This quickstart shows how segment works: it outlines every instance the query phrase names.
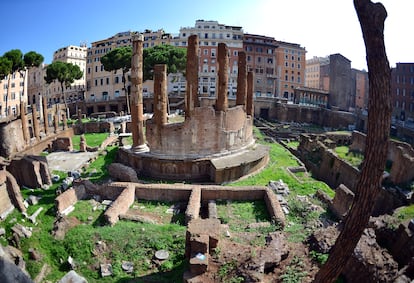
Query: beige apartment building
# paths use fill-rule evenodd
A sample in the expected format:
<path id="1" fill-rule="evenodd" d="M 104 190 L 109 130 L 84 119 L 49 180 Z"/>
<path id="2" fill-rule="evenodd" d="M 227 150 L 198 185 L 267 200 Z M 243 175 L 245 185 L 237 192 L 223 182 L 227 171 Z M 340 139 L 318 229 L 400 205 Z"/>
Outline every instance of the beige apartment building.
<path id="1" fill-rule="evenodd" d="M 277 48 L 276 41 L 273 37 L 269 37 L 261 35 L 245 34 L 244 35 L 243 43 L 246 54 L 246 58 L 248 71 L 252 71 L 255 75 L 254 92 L 256 97 L 266 96 L 267 97 L 277 97 L 277 81 L 276 48 Z"/>
<path id="2" fill-rule="evenodd" d="M 321 76 L 320 78 L 321 70 L 320 72 L 321 66 L 329 65 L 329 57 L 317 57 L 315 56 L 311 59 L 306 60 L 306 69 L 305 82 L 305 86 L 309 88 L 319 89 L 323 89 L 321 81 Z M 328 90 L 330 89 L 325 89 Z"/>
<path id="3" fill-rule="evenodd" d="M 281 41 L 277 41 L 276 55 L 277 75 L 279 79 L 277 86 L 277 96 L 283 98 L 288 99 L 288 101 L 293 101 L 294 97 L 294 92 L 295 88 L 304 87 L 305 83 L 306 58 L 306 49 L 298 44 L 294 43 L 290 43 Z"/>
<path id="4" fill-rule="evenodd" d="M 27 103 L 27 90 L 25 87 L 27 84 L 27 71 L 25 71 L 23 75 L 18 72 L 16 72 L 7 76 L 2 80 L 0 80 L 0 119 L 3 119 L 7 117 L 15 117 L 19 115 L 20 111 L 20 103 L 23 101 Z"/>
<path id="5" fill-rule="evenodd" d="M 237 89 L 237 74 L 238 52 L 243 50 L 243 29 L 238 26 L 230 26 L 221 24 L 216 21 L 197 20 L 194 27 L 184 27 L 180 29 L 179 35 L 173 38 L 172 43 L 174 46 L 187 47 L 188 37 L 194 34 L 198 36 L 200 53 L 199 72 L 199 92 L 200 96 L 209 96 L 214 97 L 216 93 L 216 79 L 218 67 L 217 57 L 218 47 L 218 43 L 225 43 L 229 50 L 229 68 L 230 70 L 228 86 L 228 93 L 230 97 L 235 97 Z M 175 91 L 185 91 L 185 79 L 181 76 L 177 74 L 176 83 L 172 85 Z"/>

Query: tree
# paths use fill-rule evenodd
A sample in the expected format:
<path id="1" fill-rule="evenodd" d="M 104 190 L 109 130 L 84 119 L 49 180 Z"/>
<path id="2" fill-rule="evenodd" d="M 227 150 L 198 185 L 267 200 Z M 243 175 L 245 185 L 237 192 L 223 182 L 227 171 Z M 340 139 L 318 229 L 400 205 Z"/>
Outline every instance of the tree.
<path id="1" fill-rule="evenodd" d="M 387 16 L 386 8 L 380 3 L 374 3 L 369 0 L 354 0 L 354 4 L 361 27 L 366 49 L 369 82 L 368 123 L 365 151 L 361 171 L 355 189 L 355 197 L 351 208 L 344 222 L 343 228 L 330 252 L 329 258 L 316 275 L 314 282 L 333 282 L 340 274 L 347 261 L 352 254 L 361 237 L 364 230 L 368 223 L 377 196 L 381 188 L 381 182 L 387 154 L 391 115 L 391 82 L 391 71 L 386 54 L 384 39 L 384 22 Z"/>
<path id="2" fill-rule="evenodd" d="M 110 51 L 101 58 L 101 62 L 103 65 L 105 71 L 113 71 L 115 72 L 120 69 L 122 70 L 122 76 L 123 88 L 125 93 L 127 106 L 127 112 L 129 115 L 130 111 L 129 94 L 126 87 L 126 73 L 131 69 L 132 48 L 129 46 L 125 46 L 123 47 L 119 47 Z"/>
<path id="3" fill-rule="evenodd" d="M 23 58 L 24 64 L 24 68 L 29 70 L 34 67 L 39 67 L 42 63 L 44 61 L 44 57 L 40 54 L 34 51 L 30 51 L 24 55 Z M 24 72 L 21 72 L 21 75 L 24 76 Z M 23 92 L 24 94 L 24 89 L 25 85 L 23 85 Z M 19 70 L 22 71 L 24 70 Z"/>
<path id="4" fill-rule="evenodd" d="M 57 81 L 61 84 L 62 95 L 67 113 L 68 118 L 69 116 L 69 110 L 67 106 L 67 103 L 64 90 L 71 85 L 75 80 L 82 78 L 83 73 L 80 69 L 78 65 L 73 64 L 64 62 L 56 61 L 47 66 L 45 79 L 46 83 L 50 84 L 52 82 Z"/>
<path id="5" fill-rule="evenodd" d="M 143 77 L 144 81 L 148 80 L 153 78 L 153 66 L 157 64 L 167 64 L 167 74 L 180 72 L 184 72 L 186 68 L 186 49 L 177 47 L 170 45 L 159 45 L 149 48 L 143 50 L 143 55 L 144 59 L 143 66 Z"/>
<path id="6" fill-rule="evenodd" d="M 4 75 L 9 75 L 21 70 L 24 68 L 23 54 L 22 53 L 19 49 L 14 49 L 4 53 L 3 57 L 10 61 L 11 63 L 11 69 L 9 73 L 8 73 Z M 10 97 L 11 85 L 11 76 L 8 76 L 8 82 L 6 98 L 5 105 L 6 116 L 9 116 L 8 102 Z"/>
<path id="7" fill-rule="evenodd" d="M 145 81 L 153 78 L 153 66 L 156 64 L 167 64 L 167 74 L 171 73 L 184 72 L 186 67 L 186 49 L 177 47 L 170 45 L 158 45 L 153 47 L 144 49 L 143 52 L 143 80 Z M 106 71 L 115 71 L 121 68 L 122 72 L 122 79 L 127 100 L 128 114 L 130 113 L 129 99 L 126 87 L 126 80 L 125 75 L 131 69 L 132 49 L 129 45 L 128 47 L 121 47 L 114 49 L 101 58 L 101 63 L 103 64 Z"/>

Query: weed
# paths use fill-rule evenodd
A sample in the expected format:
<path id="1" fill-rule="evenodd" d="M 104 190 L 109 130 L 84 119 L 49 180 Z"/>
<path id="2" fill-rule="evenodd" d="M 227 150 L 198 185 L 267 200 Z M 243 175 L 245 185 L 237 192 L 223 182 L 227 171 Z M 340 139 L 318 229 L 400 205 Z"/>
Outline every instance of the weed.
<path id="1" fill-rule="evenodd" d="M 311 252 L 310 250 L 310 255 L 312 258 L 313 259 L 321 265 L 323 265 L 327 260 L 329 256 L 329 254 L 326 254 L 322 253 L 312 250 Z"/>
<path id="2" fill-rule="evenodd" d="M 303 261 L 300 257 L 294 256 L 292 260 L 289 265 L 286 269 L 285 273 L 280 276 L 280 280 L 281 278 L 283 283 L 297 283 L 302 282 L 302 279 L 307 275 L 307 271 L 303 271 L 304 265 Z"/>

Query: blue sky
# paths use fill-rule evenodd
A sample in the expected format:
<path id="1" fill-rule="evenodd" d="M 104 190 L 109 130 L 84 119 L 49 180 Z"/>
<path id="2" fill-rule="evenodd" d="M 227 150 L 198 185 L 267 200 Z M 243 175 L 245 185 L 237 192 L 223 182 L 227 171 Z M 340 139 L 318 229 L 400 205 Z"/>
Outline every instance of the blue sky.
<path id="1" fill-rule="evenodd" d="M 204 1 L 188 0 L 164 0 L 152 1 L 130 0 L 102 0 L 98 1 L 84 0 L 2 0 L 0 4 L 2 25 L 2 35 L 0 39 L 0 55 L 12 49 L 20 49 L 24 53 L 32 50 L 42 54 L 45 58 L 45 63 L 51 62 L 54 51 L 67 45 L 78 45 L 84 41 L 89 47 L 92 42 L 101 40 L 123 31 L 138 31 L 163 28 L 166 32 L 178 34 L 180 27 L 194 26 L 196 19 L 215 20 L 222 24 L 242 26 L 244 32 L 271 36 L 276 39 L 299 44 L 307 49 L 307 58 L 340 53 L 352 61 L 352 67 L 359 69 L 366 68 L 365 49 L 358 20 L 351 0 L 215 0 Z M 385 27 L 385 37 L 387 52 L 391 67 L 397 62 L 414 62 L 413 44 L 411 14 L 414 9 L 414 0 L 381 0 L 389 14 Z"/>

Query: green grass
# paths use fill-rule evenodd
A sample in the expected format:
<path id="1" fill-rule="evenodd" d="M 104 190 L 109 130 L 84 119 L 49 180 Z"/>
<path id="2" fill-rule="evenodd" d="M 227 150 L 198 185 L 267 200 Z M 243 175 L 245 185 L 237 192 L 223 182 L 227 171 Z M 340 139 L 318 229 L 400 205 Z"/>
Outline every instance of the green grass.
<path id="1" fill-rule="evenodd" d="M 86 133 L 88 134 L 84 134 L 86 142 L 87 145 L 91 147 L 100 146 L 104 140 L 108 137 L 109 134 L 107 133 Z M 80 139 L 81 135 L 76 135 L 72 137 L 72 142 L 74 150 L 79 150 L 80 146 Z"/>
<path id="2" fill-rule="evenodd" d="M 261 142 L 271 147 L 270 148 L 269 163 L 262 171 L 245 179 L 231 183 L 230 186 L 240 186 L 259 185 L 266 186 L 270 180 L 277 180 L 281 179 L 289 186 L 291 193 L 302 195 L 310 195 L 315 193 L 319 189 L 325 192 L 330 196 L 334 196 L 334 191 L 327 185 L 324 182 L 318 181 L 310 177 L 301 178 L 300 182 L 289 173 L 287 169 L 289 167 L 293 167 L 301 165 L 293 155 L 281 145 L 278 143 L 269 143 Z"/>
<path id="3" fill-rule="evenodd" d="M 410 220 L 414 218 L 414 204 L 411 204 L 411 205 L 399 208 L 395 211 L 394 216 L 398 218 L 401 222 L 405 222 Z"/>
<path id="4" fill-rule="evenodd" d="M 291 141 L 287 143 L 287 146 L 293 149 L 297 149 L 299 145 L 299 141 Z"/>
<path id="5" fill-rule="evenodd" d="M 109 174 L 108 175 L 107 165 L 111 164 L 114 160 L 116 156 L 118 149 L 118 147 L 114 146 L 110 146 L 106 148 L 106 151 L 98 156 L 98 157 L 85 171 L 82 175 L 82 177 L 86 178 L 87 176 L 91 182 L 98 183 L 108 178 Z"/>
<path id="6" fill-rule="evenodd" d="M 350 163 L 352 166 L 357 167 L 362 163 L 364 156 L 363 158 L 363 154 L 355 152 L 350 152 L 348 146 L 339 146 L 335 148 L 335 151 L 340 158 Z"/>

